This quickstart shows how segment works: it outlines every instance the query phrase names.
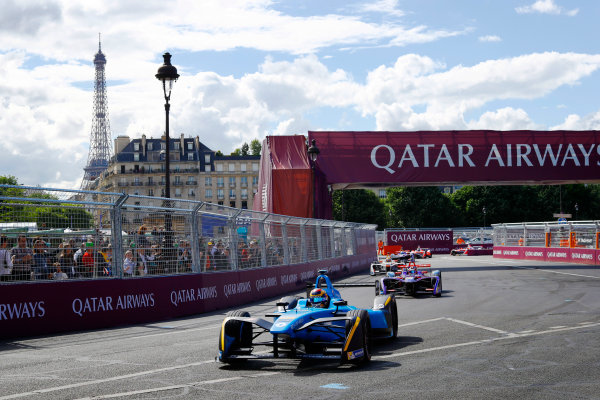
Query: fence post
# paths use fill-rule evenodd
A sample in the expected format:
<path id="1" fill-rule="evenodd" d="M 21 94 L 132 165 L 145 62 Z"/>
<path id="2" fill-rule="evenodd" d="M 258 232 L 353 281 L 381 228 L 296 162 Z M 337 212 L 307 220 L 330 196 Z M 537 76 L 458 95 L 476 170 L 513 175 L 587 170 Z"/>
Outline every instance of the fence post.
<path id="1" fill-rule="evenodd" d="M 336 244 L 335 237 L 335 223 L 330 226 L 331 250 L 331 258 L 335 258 L 337 255 L 336 256 L 335 242 Z"/>
<path id="2" fill-rule="evenodd" d="M 235 223 L 237 218 L 242 212 L 241 208 L 235 215 L 229 217 L 228 222 L 229 227 L 228 231 L 229 241 L 231 245 L 230 246 L 231 264 L 232 270 L 239 270 L 238 245 L 238 236 L 236 228 L 237 224 Z"/>
<path id="3" fill-rule="evenodd" d="M 323 249 L 322 236 L 321 227 L 322 221 L 318 220 L 315 226 L 317 239 L 318 255 L 319 260 L 323 260 Z"/>
<path id="4" fill-rule="evenodd" d="M 200 201 L 200 202 L 191 212 L 191 231 L 190 236 L 192 256 L 192 272 L 202 272 L 202 267 L 201 263 L 199 243 L 199 239 L 201 235 L 201 231 L 199 217 L 199 209 L 203 206 L 204 202 Z"/>
<path id="5" fill-rule="evenodd" d="M 308 221 L 306 218 L 301 224 L 300 226 L 301 240 L 301 246 L 302 262 L 306 263 L 307 261 L 308 263 L 308 252 L 307 245 L 305 228 Z"/>
<path id="6" fill-rule="evenodd" d="M 122 206 L 130 195 L 122 194 L 113 206 L 113 213 L 112 230 L 111 234 L 113 246 L 112 264 L 112 275 L 119 278 L 123 278 L 123 260 L 124 256 L 123 252 L 122 223 Z"/>
<path id="7" fill-rule="evenodd" d="M 287 233 L 287 222 L 291 219 L 289 218 L 283 222 L 281 223 L 282 235 L 284 244 L 283 249 L 284 247 L 284 265 L 288 265 L 292 262 L 290 262 L 289 241 Z"/>
<path id="8" fill-rule="evenodd" d="M 341 240 L 342 244 L 341 249 L 341 256 L 346 256 L 347 254 L 347 249 L 346 230 L 346 225 L 344 222 L 344 225 L 342 229 L 341 230 Z"/>
<path id="9" fill-rule="evenodd" d="M 261 249 L 261 263 L 262 267 L 266 267 L 267 265 L 266 244 L 266 237 L 264 225 L 264 221 L 268 216 L 268 215 L 262 220 L 258 220 L 259 228 L 260 241 L 259 241 Z"/>

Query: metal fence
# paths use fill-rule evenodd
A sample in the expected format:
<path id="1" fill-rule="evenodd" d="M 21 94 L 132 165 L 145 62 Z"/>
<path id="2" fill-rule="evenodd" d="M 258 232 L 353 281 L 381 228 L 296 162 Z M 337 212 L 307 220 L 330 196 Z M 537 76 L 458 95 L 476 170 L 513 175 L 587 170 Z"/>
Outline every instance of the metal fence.
<path id="1" fill-rule="evenodd" d="M 493 237 L 495 246 L 522 246 L 537 247 L 568 248 L 581 248 L 598 249 L 600 236 L 600 221 L 575 221 L 567 223 L 549 222 L 535 222 L 500 224 L 492 224 L 494 231 Z"/>
<path id="2" fill-rule="evenodd" d="M 11 274 L 5 272 L 10 268 L 0 269 L 2 282 L 47 279 L 107 279 L 221 271 L 294 264 L 358 254 L 363 249 L 375 249 L 375 225 L 293 217 L 232 208 L 203 202 L 101 192 L 79 191 L 34 187 L 0 185 L 0 231 L 3 250 L 9 255 L 5 262 L 13 262 Z"/>

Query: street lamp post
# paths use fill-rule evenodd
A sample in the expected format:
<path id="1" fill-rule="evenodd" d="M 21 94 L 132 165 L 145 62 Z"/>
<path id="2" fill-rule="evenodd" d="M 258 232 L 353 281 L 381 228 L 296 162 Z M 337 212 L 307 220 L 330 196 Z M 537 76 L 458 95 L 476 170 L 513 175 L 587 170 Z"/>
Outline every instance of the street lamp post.
<path id="1" fill-rule="evenodd" d="M 165 134 L 166 149 L 165 154 L 165 197 L 170 200 L 170 143 L 169 124 L 170 100 L 172 88 L 174 83 L 179 77 L 177 70 L 171 63 L 171 54 L 167 52 L 163 55 L 164 61 L 163 65 L 159 68 L 155 77 L 162 82 L 165 104 L 165 117 L 166 121 Z M 166 212 L 164 221 L 165 229 L 165 246 L 168 259 L 169 270 L 173 256 L 172 251 L 173 247 L 172 224 L 172 217 L 170 212 Z M 167 199 L 165 207 L 171 207 L 171 202 Z"/>
<path id="2" fill-rule="evenodd" d="M 320 151 L 316 145 L 316 141 L 314 138 L 311 143 L 313 144 L 308 148 L 307 152 L 309 157 L 311 161 L 311 165 L 313 172 L 313 178 L 314 176 L 313 183 L 313 218 L 316 218 L 316 172 L 315 167 L 316 161 L 320 152 Z"/>
<path id="3" fill-rule="evenodd" d="M 579 208 L 578 203 L 575 203 L 574 207 L 575 209 L 575 220 L 578 220 L 578 212 Z"/>

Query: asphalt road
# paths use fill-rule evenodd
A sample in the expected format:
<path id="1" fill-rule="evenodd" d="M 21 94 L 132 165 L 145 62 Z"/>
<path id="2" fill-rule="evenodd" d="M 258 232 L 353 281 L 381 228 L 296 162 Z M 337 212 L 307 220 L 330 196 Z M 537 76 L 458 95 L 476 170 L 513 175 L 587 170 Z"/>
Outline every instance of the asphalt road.
<path id="1" fill-rule="evenodd" d="M 600 399 L 600 268 L 587 266 L 494 259 L 490 256 L 474 257 L 435 256 L 427 262 L 443 271 L 443 294 L 441 299 L 427 296 L 398 298 L 399 336 L 396 341 L 377 345 L 371 362 L 363 367 L 291 361 L 250 361 L 242 367 L 233 368 L 214 361 L 220 324 L 226 311 L 165 322 L 106 330 L 0 342 L 0 399 L 101 399 L 110 398 L 133 399 L 195 398 L 218 399 L 389 399 L 497 399 Z M 372 288 L 345 288 L 340 291 L 351 305 L 371 308 L 374 294 Z M 276 298 L 243 307 L 255 316 L 273 310 Z M 374 281 L 366 272 L 344 280 L 353 282 Z"/>

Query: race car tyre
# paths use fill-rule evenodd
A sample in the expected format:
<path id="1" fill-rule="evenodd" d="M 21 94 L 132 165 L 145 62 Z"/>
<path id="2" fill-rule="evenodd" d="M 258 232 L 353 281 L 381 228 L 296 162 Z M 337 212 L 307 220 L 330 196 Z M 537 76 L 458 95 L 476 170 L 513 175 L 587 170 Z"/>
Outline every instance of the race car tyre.
<path id="1" fill-rule="evenodd" d="M 370 361 L 371 357 L 371 347 L 372 343 L 371 332 L 371 327 L 368 312 L 363 309 L 359 309 L 355 310 L 350 310 L 347 315 L 348 316 L 353 318 L 346 322 L 346 334 L 348 335 L 354 324 L 356 317 L 360 318 L 360 329 L 362 348 L 362 356 L 354 359 L 348 360 L 348 362 L 357 365 L 364 364 Z M 343 358 L 348 356 L 344 355 Z"/>
<path id="2" fill-rule="evenodd" d="M 433 296 L 436 297 L 441 297 L 442 293 L 442 275 L 441 271 L 435 270 L 437 271 L 433 271 L 432 275 L 435 276 L 439 276 L 438 287 L 437 285 L 437 290 L 432 293 Z"/>
<path id="3" fill-rule="evenodd" d="M 398 329 L 398 316 L 396 300 L 393 294 L 375 296 L 373 309 L 376 310 L 383 308 L 388 312 L 391 318 L 390 318 L 388 327 L 392 328 L 391 329 L 391 334 L 390 339 L 393 340 L 397 337 Z"/>
<path id="4" fill-rule="evenodd" d="M 375 282 L 375 296 L 379 296 L 379 295 L 383 294 L 381 288 L 381 284 L 379 280 L 378 280 L 376 281 Z"/>
<path id="5" fill-rule="evenodd" d="M 241 348 L 250 348 L 252 345 L 252 325 L 249 323 L 233 320 L 235 321 L 228 321 L 225 325 L 225 335 L 234 338 L 230 350 L 238 350 Z M 250 317 L 250 313 L 246 311 L 237 310 L 227 312 L 226 317 Z M 243 359 L 230 359 L 225 356 L 221 361 L 228 363 L 233 363 L 242 361 L 246 361 Z M 219 336 L 219 349 L 221 349 L 222 327 Z"/>
<path id="6" fill-rule="evenodd" d="M 287 310 L 291 310 L 295 308 L 297 306 L 298 300 L 302 298 L 298 296 L 285 296 L 287 297 L 283 297 L 277 302 L 280 303 L 288 303 L 288 305 L 286 308 Z M 284 312 L 284 310 L 282 306 L 278 307 L 278 312 Z"/>
<path id="7" fill-rule="evenodd" d="M 392 335 L 391 340 L 395 340 L 397 338 L 398 330 L 398 318 L 397 305 L 394 297 L 391 304 L 390 312 L 392 316 Z"/>
<path id="8" fill-rule="evenodd" d="M 376 274 L 374 269 L 372 265 L 370 267 L 370 274 L 371 276 L 375 276 Z"/>

